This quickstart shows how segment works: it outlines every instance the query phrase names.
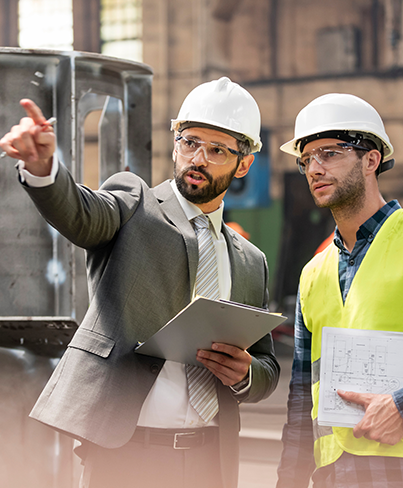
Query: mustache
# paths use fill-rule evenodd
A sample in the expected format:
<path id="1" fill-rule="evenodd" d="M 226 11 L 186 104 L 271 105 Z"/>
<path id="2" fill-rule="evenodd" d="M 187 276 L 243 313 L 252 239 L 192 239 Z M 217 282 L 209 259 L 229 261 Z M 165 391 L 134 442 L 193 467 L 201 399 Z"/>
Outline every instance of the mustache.
<path id="1" fill-rule="evenodd" d="M 182 177 L 185 173 L 192 172 L 197 172 L 203 175 L 209 182 L 210 183 L 212 183 L 213 179 L 211 175 L 202 167 L 198 167 L 194 165 L 191 165 L 191 166 L 187 168 L 182 171 Z"/>
<path id="2" fill-rule="evenodd" d="M 335 182 L 337 180 L 334 178 L 327 178 L 325 179 L 320 178 L 316 179 L 312 179 L 309 183 L 310 188 L 311 187 L 315 184 L 317 183 L 322 184 L 330 184 Z"/>

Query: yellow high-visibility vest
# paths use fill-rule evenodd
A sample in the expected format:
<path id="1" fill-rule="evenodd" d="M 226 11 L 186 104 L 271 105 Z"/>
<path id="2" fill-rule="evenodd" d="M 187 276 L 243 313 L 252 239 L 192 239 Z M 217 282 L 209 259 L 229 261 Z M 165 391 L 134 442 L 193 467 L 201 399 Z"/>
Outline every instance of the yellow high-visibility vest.
<path id="1" fill-rule="evenodd" d="M 367 455 L 403 457 L 403 440 L 394 446 L 383 444 L 363 438 L 355 439 L 352 428 L 324 427 L 317 425 L 322 328 L 323 326 L 357 329 L 365 329 L 403 332 L 403 209 L 398 209 L 386 220 L 377 234 L 361 264 L 353 280 L 344 305 L 341 295 L 338 270 L 339 250 L 333 243 L 309 262 L 302 271 L 300 282 L 300 291 L 301 309 L 306 327 L 312 334 L 311 356 L 312 366 L 312 398 L 313 402 L 312 417 L 315 442 L 314 447 L 315 459 L 317 467 L 326 466 L 336 461 L 344 451 L 357 455 Z"/>

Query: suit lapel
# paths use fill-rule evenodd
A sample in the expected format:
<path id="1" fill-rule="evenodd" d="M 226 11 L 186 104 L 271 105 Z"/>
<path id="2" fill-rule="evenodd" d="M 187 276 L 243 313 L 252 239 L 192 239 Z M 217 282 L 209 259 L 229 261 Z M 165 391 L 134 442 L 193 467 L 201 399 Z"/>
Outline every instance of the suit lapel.
<path id="1" fill-rule="evenodd" d="M 239 303 L 243 303 L 245 298 L 243 282 L 243 274 L 242 270 L 245 269 L 245 255 L 241 244 L 236 235 L 229 231 L 227 226 L 223 225 L 222 230 L 227 243 L 228 250 L 231 266 L 231 300 Z"/>
<path id="2" fill-rule="evenodd" d="M 191 290 L 193 289 L 195 283 L 198 263 L 198 250 L 197 239 L 193 228 L 182 209 L 171 187 L 169 181 L 166 181 L 161 184 L 152 190 L 160 204 L 160 208 L 169 220 L 181 233 L 183 237 L 187 251 L 189 267 L 190 282 Z M 239 303 L 243 303 L 245 297 L 243 283 L 243 271 L 245 264 L 245 255 L 241 244 L 234 233 L 232 233 L 223 223 L 222 231 L 226 240 L 231 266 L 231 300 Z"/>
<path id="3" fill-rule="evenodd" d="M 197 239 L 193 228 L 186 216 L 180 204 L 173 191 L 169 181 L 166 181 L 153 189 L 153 191 L 160 204 L 160 208 L 169 220 L 181 233 L 183 237 L 187 251 L 189 267 L 190 285 L 190 290 L 192 290 L 195 284 L 198 261 L 198 250 Z"/>

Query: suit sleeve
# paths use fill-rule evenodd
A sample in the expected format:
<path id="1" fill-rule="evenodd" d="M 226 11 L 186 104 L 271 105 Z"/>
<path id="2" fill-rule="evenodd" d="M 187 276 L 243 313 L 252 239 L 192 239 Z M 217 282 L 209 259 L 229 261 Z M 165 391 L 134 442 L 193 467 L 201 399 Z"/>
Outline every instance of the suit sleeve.
<path id="1" fill-rule="evenodd" d="M 112 240 L 121 227 L 126 223 L 136 209 L 142 195 L 142 180 L 132 173 L 126 172 L 118 173 L 107 180 L 98 191 L 94 191 L 83 185 L 76 184 L 71 175 L 63 164 L 59 163 L 59 170 L 54 183 L 48 186 L 40 188 L 34 188 L 22 185 L 45 220 L 58 230 L 65 237 L 76 245 L 86 249 L 94 249 L 102 247 Z"/>
<path id="2" fill-rule="evenodd" d="M 251 346 L 248 350 L 252 357 L 251 369 L 252 381 L 250 388 L 243 394 L 236 395 L 237 400 L 241 402 L 251 403 L 255 403 L 271 395 L 277 386 L 280 373 L 280 367 L 275 357 L 272 337 L 270 333 Z M 262 308 L 268 309 L 268 269 L 266 259 L 262 253 L 262 265 L 264 269 L 264 284 Z"/>

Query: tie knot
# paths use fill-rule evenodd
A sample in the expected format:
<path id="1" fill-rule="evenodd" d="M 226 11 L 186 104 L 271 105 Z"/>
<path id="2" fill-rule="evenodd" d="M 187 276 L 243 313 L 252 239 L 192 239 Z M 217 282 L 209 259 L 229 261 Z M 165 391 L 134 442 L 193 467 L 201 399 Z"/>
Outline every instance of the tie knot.
<path id="1" fill-rule="evenodd" d="M 196 229 L 200 229 L 204 228 L 209 229 L 209 219 L 206 215 L 202 214 L 200 215 L 199 215 L 193 219 L 194 227 L 195 225 Z"/>

